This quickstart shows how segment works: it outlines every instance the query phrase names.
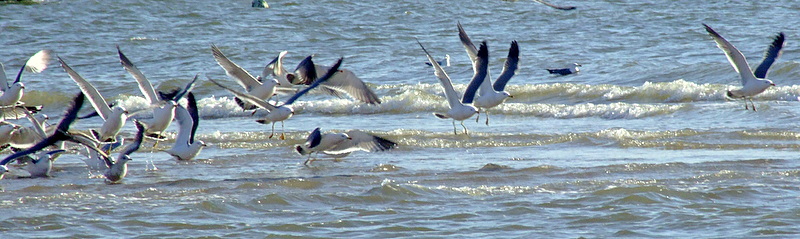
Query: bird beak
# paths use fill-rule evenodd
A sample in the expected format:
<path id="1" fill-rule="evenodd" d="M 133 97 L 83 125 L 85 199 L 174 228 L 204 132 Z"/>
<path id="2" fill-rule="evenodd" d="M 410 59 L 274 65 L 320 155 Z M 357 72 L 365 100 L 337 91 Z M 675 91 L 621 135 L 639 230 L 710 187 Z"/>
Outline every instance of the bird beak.
<path id="1" fill-rule="evenodd" d="M 510 98 L 511 98 L 515 97 L 512 95 L 507 96 Z"/>
<path id="2" fill-rule="evenodd" d="M 773 82 L 771 85 L 772 86 L 776 86 Z"/>

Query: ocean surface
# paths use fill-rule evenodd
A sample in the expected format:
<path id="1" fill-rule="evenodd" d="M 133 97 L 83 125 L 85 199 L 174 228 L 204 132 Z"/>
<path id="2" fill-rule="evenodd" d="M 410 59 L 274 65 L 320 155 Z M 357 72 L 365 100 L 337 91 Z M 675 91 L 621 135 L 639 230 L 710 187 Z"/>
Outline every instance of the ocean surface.
<path id="1" fill-rule="evenodd" d="M 201 118 L 197 137 L 209 144 L 194 161 L 178 162 L 162 151 L 169 148 L 179 127 L 173 122 L 167 142 L 147 141 L 133 157 L 127 178 L 112 186 L 86 166 L 79 154 L 62 155 L 55 163 L 51 178 L 23 178 L 27 173 L 15 164 L 0 184 L 0 238 L 479 238 L 800 238 L 800 47 L 798 34 L 800 1 L 589 0 L 585 1 L 552 0 L 553 4 L 577 6 L 575 11 L 559 11 L 533 1 L 472 0 L 456 1 L 269 0 L 270 9 L 250 8 L 250 1 L 123 0 L 111 1 L 64 0 L 28 5 L 0 5 L 0 59 L 11 77 L 34 52 L 49 48 L 95 86 L 104 96 L 132 111 L 148 107 L 135 82 L 120 65 L 115 49 L 117 45 L 160 90 L 181 86 L 200 73 L 196 92 Z M 370 105 L 313 91 L 295 104 L 297 114 L 285 122 L 286 140 L 269 139 L 270 127 L 255 122 L 265 111 L 244 112 L 235 105 L 231 94 L 205 80 L 205 76 L 235 85 L 213 59 L 210 44 L 216 44 L 232 60 L 256 75 L 282 50 L 289 51 L 285 62 L 290 70 L 307 55 L 315 54 L 315 62 L 328 66 L 344 56 L 343 67 L 352 70 L 381 97 L 382 105 Z M 465 120 L 470 135 L 454 135 L 452 122 L 431 115 L 448 110 L 440 86 L 415 38 L 438 59 L 450 54 L 453 64 L 445 69 L 461 92 L 472 76 L 471 65 L 456 33 L 459 21 L 475 42 L 488 41 L 491 73 L 498 76 L 512 40 L 520 42 L 520 68 L 506 89 L 515 97 L 490 111 L 490 122 Z M 745 110 L 742 101 L 726 99 L 724 91 L 740 87 L 738 76 L 701 24 L 708 24 L 739 48 L 754 67 L 778 31 L 786 33 L 787 45 L 768 76 L 778 85 L 753 98 L 758 111 Z M 397 149 L 383 152 L 357 152 L 336 161 L 322 156 L 307 168 L 293 150 L 316 126 L 329 133 L 360 129 L 398 142 Z M 78 88 L 55 60 L 42 74 L 24 74 L 26 104 L 42 106 L 56 123 Z M 583 65 L 578 75 L 553 76 L 545 70 L 575 62 Z M 73 129 L 86 130 L 100 126 L 99 118 L 76 121 Z M 136 130 L 130 120 L 121 134 L 129 139 Z M 150 119 L 145 112 L 133 118 Z M 8 121 L 27 125 L 25 119 Z"/>

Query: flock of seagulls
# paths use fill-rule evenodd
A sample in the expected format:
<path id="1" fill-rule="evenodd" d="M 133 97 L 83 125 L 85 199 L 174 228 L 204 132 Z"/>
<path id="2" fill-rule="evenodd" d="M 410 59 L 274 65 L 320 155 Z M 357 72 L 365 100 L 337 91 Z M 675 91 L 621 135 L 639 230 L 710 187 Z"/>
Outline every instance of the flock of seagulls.
<path id="1" fill-rule="evenodd" d="M 167 92 L 157 91 L 146 77 L 117 46 L 120 63 L 136 82 L 143 96 L 149 103 L 149 107 L 132 113 L 123 107 L 110 104 L 91 83 L 82 77 L 61 58 L 57 57 L 59 63 L 80 90 L 55 127 L 47 124 L 48 116 L 40 113 L 41 107 L 29 106 L 21 101 L 25 87 L 20 78 L 24 72 L 39 73 L 46 69 L 52 54 L 49 50 L 37 51 L 20 69 L 14 81 L 10 82 L 6 76 L 4 66 L 0 63 L 0 113 L 0 150 L 12 149 L 13 153 L 0 160 L 0 180 L 9 170 L 8 164 L 14 161 L 24 164 L 31 177 L 49 177 L 55 160 L 63 153 L 79 153 L 88 155 L 84 160 L 91 171 L 98 171 L 111 183 L 117 183 L 127 175 L 127 164 L 145 140 L 152 140 L 155 144 L 168 138 L 165 131 L 174 120 L 179 126 L 172 147 L 164 151 L 178 160 L 193 160 L 207 144 L 196 138 L 200 120 L 195 96 L 192 92 L 199 74 L 184 87 Z M 366 104 L 381 104 L 381 99 L 354 72 L 342 67 L 344 58 L 339 58 L 332 66 L 316 65 L 311 55 L 303 59 L 292 72 L 285 69 L 283 60 L 287 52 L 283 51 L 263 68 L 261 75 L 254 76 L 225 56 L 218 46 L 211 44 L 211 52 L 214 59 L 230 78 L 244 89 L 238 90 L 221 80 L 207 79 L 211 83 L 231 93 L 243 111 L 263 110 L 268 112 L 255 122 L 271 125 L 270 139 L 276 135 L 275 124 L 280 122 L 281 126 L 296 113 L 292 105 L 309 92 L 315 89 L 337 97 L 347 96 Z M 498 106 L 514 96 L 504 89 L 518 69 L 520 49 L 517 41 L 512 41 L 501 74 L 492 82 L 489 66 L 489 47 L 485 40 L 477 47 L 458 22 L 458 36 L 472 64 L 473 75 L 463 94 L 455 90 L 452 80 L 442 66 L 451 64 L 449 55 L 442 61 L 436 61 L 418 38 L 417 41 L 441 85 L 449 107 L 449 111 L 433 113 L 438 118 L 452 120 L 454 134 L 458 134 L 456 121 L 460 122 L 464 135 L 469 133 L 464 121 L 475 116 L 478 123 L 481 111 L 486 114 L 485 124 L 489 125 L 488 109 Z M 736 72 L 740 74 L 742 88 L 727 91 L 727 97 L 745 100 L 745 110 L 756 110 L 751 98 L 776 84 L 766 78 L 770 67 L 780 55 L 785 42 L 785 34 L 779 33 L 767 50 L 761 64 L 753 72 L 742 53 L 708 25 L 704 24 L 705 29 L 724 53 Z M 397 142 L 358 130 L 336 133 L 322 133 L 319 127 L 310 132 L 305 142 L 292 147 L 299 155 L 308 156 L 304 163 L 307 167 L 321 153 L 337 159 L 356 151 L 378 152 L 396 148 Z M 76 120 L 94 116 L 77 117 L 86 100 L 103 123 L 86 133 L 69 129 Z M 150 110 L 154 116 L 146 122 L 132 118 L 137 130 L 132 141 L 127 143 L 119 134 L 128 119 L 141 112 Z M 555 74 L 576 74 L 580 65 L 576 63 L 572 68 L 547 70 Z M 7 121 L 26 117 L 31 126 L 24 126 Z M 124 145 L 115 158 L 111 158 L 111 151 Z M 285 133 L 282 129 L 278 139 L 285 140 Z M 289 97 L 282 101 L 277 98 L 282 95 Z"/>

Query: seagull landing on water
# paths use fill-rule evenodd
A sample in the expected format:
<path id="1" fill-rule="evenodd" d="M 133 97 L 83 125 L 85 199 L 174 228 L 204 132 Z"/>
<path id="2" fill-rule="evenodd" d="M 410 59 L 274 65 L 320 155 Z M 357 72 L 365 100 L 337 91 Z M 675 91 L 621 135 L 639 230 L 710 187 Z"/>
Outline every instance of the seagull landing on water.
<path id="1" fill-rule="evenodd" d="M 752 97 L 763 92 L 770 87 L 776 85 L 770 80 L 766 79 L 767 74 L 770 67 L 781 54 L 782 48 L 785 42 L 785 35 L 781 32 L 775 37 L 773 42 L 767 50 L 762 62 L 753 73 L 745 57 L 736 47 L 721 36 L 708 25 L 704 24 L 705 29 L 714 40 L 719 48 L 723 50 L 728 60 L 735 70 L 740 76 L 741 84 L 744 86 L 740 89 L 727 91 L 726 96 L 733 98 L 740 98 L 744 100 L 745 104 L 745 109 L 748 109 L 747 100 L 751 100 L 752 110 L 756 111 L 755 105 L 752 101 Z"/>
<path id="2" fill-rule="evenodd" d="M 574 63 L 568 67 L 562 68 L 551 68 L 545 69 L 551 74 L 565 75 L 574 74 L 580 72 L 579 66 L 580 67 L 582 67 L 582 65 L 578 63 Z"/>
<path id="3" fill-rule="evenodd" d="M 137 132 L 132 143 L 125 148 L 119 155 L 116 160 L 112 162 L 109 157 L 104 158 L 105 163 L 108 168 L 104 174 L 103 174 L 111 183 L 115 183 L 122 179 L 126 176 L 127 172 L 127 163 L 132 160 L 130 154 L 138 150 L 143 140 L 146 129 L 145 125 L 142 122 L 134 120 L 137 130 Z"/>
<path id="4" fill-rule="evenodd" d="M 335 158 L 341 158 L 346 156 L 355 151 L 363 151 L 372 152 L 383 151 L 395 148 L 398 144 L 384 138 L 363 132 L 359 130 L 351 130 L 345 133 L 333 133 L 321 134 L 320 128 L 317 128 L 309 134 L 306 141 L 302 144 L 295 145 L 296 152 L 301 155 L 309 155 L 308 159 L 303 164 L 307 166 L 315 160 L 311 155 L 313 153 L 323 153 L 331 156 Z"/>
<path id="5" fill-rule="evenodd" d="M 472 104 L 477 91 L 487 75 L 488 63 L 488 48 L 485 41 L 481 44 L 480 49 L 477 54 L 478 60 L 473 63 L 474 68 L 478 69 L 473 76 L 473 77 L 464 93 L 463 97 L 460 97 L 453 87 L 451 79 L 438 63 L 434 59 L 418 40 L 417 41 L 425 53 L 430 63 L 434 66 L 435 74 L 441 83 L 450 108 L 446 113 L 434 113 L 435 116 L 441 119 L 453 119 L 454 134 L 458 133 L 455 125 L 455 121 L 460 121 L 465 134 L 469 134 L 467 129 L 462 122 L 478 113 L 478 109 Z"/>
<path id="6" fill-rule="evenodd" d="M 180 161 L 190 160 L 196 157 L 200 152 L 203 147 L 207 146 L 204 142 L 195 138 L 200 119 L 195 98 L 192 92 L 187 93 L 187 106 L 185 107 L 179 105 L 176 111 L 176 119 L 179 125 L 179 130 L 172 148 L 165 151 L 167 153 L 171 155 L 175 158 Z"/>

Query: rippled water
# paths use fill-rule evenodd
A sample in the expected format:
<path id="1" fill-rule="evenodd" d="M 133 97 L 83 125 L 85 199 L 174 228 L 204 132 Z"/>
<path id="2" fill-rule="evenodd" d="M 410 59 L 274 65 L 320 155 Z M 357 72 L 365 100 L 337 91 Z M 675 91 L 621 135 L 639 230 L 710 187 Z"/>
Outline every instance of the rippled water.
<path id="1" fill-rule="evenodd" d="M 531 1 L 283 1 L 270 1 L 270 9 L 251 9 L 248 1 L 122 1 L 52 1 L 31 5 L 0 5 L 0 60 L 11 73 L 38 49 L 52 49 L 107 97 L 132 110 L 147 107 L 132 78 L 119 66 L 115 44 L 161 89 L 180 86 L 198 73 L 231 82 L 210 55 L 210 44 L 217 44 L 228 57 L 257 75 L 266 63 L 283 50 L 290 50 L 285 63 L 292 66 L 311 53 L 321 64 L 332 64 L 338 57 L 372 87 L 385 103 L 374 106 L 314 93 L 295 103 L 298 114 L 286 122 L 287 140 L 268 139 L 269 127 L 254 122 L 255 117 L 238 109 L 228 93 L 203 80 L 195 89 L 202 118 L 197 136 L 210 144 L 194 162 L 175 162 L 164 151 L 172 140 L 155 145 L 151 141 L 133 156 L 129 174 L 120 185 L 109 185 L 86 168 L 79 155 L 63 155 L 56 163 L 52 178 L 27 179 L 25 171 L 15 167 L 0 183 L 0 230 L 3 238 L 40 237 L 349 237 L 372 238 L 403 237 L 591 238 L 630 237 L 794 238 L 800 234 L 800 198 L 799 130 L 800 62 L 796 45 L 799 1 L 552 1 L 558 4 L 578 6 L 575 11 L 557 11 Z M 520 42 L 522 65 L 507 90 L 516 97 L 490 112 L 490 126 L 466 120 L 471 136 L 453 135 L 451 121 L 436 119 L 431 113 L 447 110 L 440 88 L 414 38 L 419 39 L 437 59 L 449 53 L 453 66 L 445 68 L 461 91 L 473 72 L 455 31 L 459 20 L 475 41 L 486 40 L 490 48 L 490 70 L 498 74 L 512 39 Z M 700 24 L 709 24 L 739 48 L 755 65 L 777 31 L 786 32 L 788 45 L 768 76 L 778 85 L 755 98 L 756 112 L 744 110 L 741 102 L 725 100 L 724 91 L 738 86 L 738 76 Z M 357 152 L 341 160 L 320 160 L 307 167 L 293 149 L 315 127 L 333 131 L 361 129 L 399 142 L 399 149 L 378 153 Z M 44 105 L 46 113 L 57 119 L 78 88 L 55 63 L 44 74 L 25 74 L 26 103 Z M 548 75 L 544 69 L 574 62 L 583 64 L 581 74 L 561 77 Z M 99 119 L 77 121 L 75 128 L 85 130 L 99 125 Z M 135 129 L 129 121 L 122 134 L 130 137 Z M 147 167 L 151 160 L 158 170 Z"/>

